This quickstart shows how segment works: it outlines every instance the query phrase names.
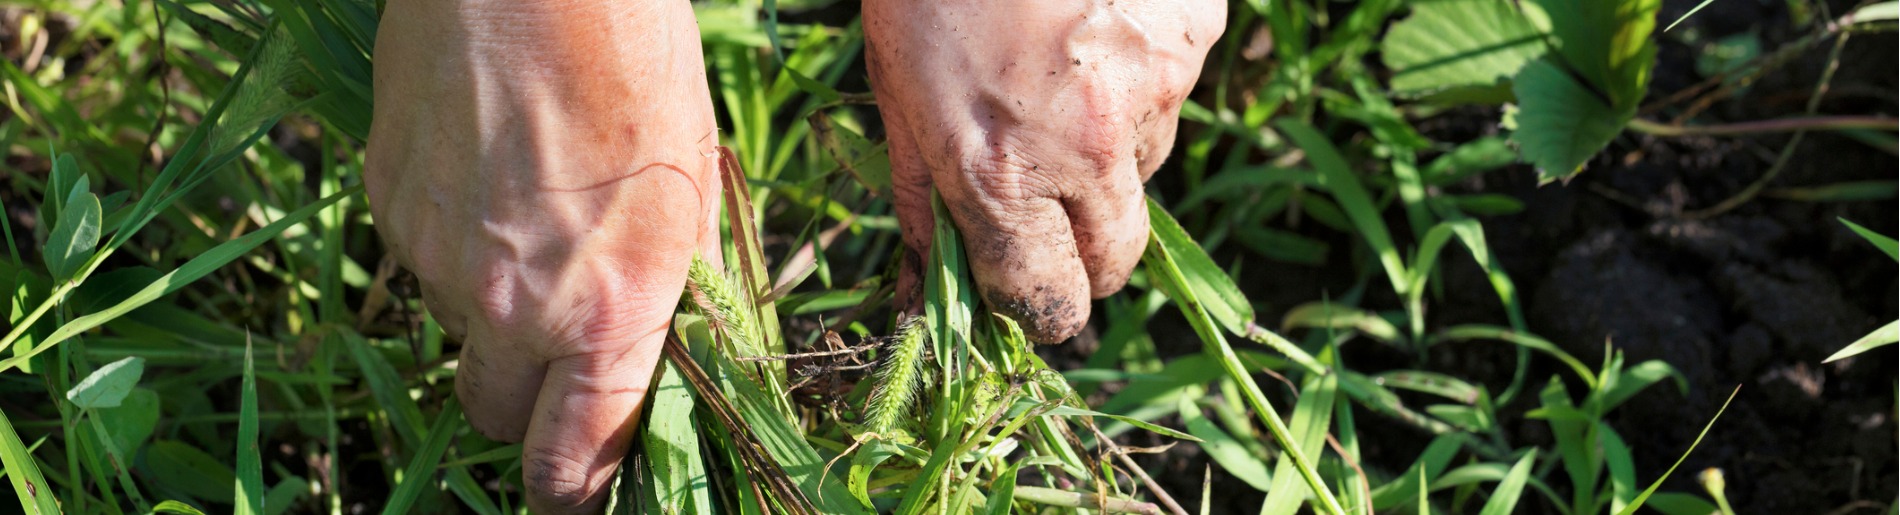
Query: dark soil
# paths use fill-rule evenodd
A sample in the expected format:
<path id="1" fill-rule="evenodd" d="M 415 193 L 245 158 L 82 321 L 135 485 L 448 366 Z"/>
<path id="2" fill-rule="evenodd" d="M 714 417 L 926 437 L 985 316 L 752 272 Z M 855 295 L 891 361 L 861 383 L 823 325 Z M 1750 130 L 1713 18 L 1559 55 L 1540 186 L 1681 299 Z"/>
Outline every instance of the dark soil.
<path id="1" fill-rule="evenodd" d="M 1611 415 L 1610 422 L 1633 448 L 1640 482 L 1646 484 L 1674 463 L 1737 385 L 1741 389 L 1732 406 L 1661 490 L 1702 493 L 1694 478 L 1703 469 L 1717 466 L 1725 472 L 1728 496 L 1739 513 L 1875 513 L 1896 499 L 1895 351 L 1891 347 L 1824 366 L 1822 359 L 1900 314 L 1900 278 L 1894 262 L 1835 220 L 1843 217 L 1884 234 L 1895 234 L 1898 205 L 1892 200 L 1815 203 L 1763 196 L 1721 215 L 1699 220 L 1683 214 L 1718 204 L 1766 173 L 1789 135 L 1712 138 L 1662 138 L 1625 134 L 1569 183 L 1538 186 L 1533 169 L 1521 165 L 1471 179 L 1450 192 L 1506 193 L 1527 205 L 1519 214 L 1482 218 L 1490 245 L 1518 287 L 1532 332 L 1555 342 L 1594 368 L 1602 362 L 1606 343 L 1635 363 L 1659 358 L 1680 370 L 1690 382 L 1687 396 L 1664 383 L 1643 392 Z M 1272 262 L 1228 248 L 1215 257 L 1244 260 L 1242 286 L 1261 307 L 1260 320 L 1278 320 L 1289 307 L 1351 290 L 1357 277 L 1350 260 L 1336 258 L 1319 268 Z M 1891 32 L 1851 38 L 1820 114 L 1894 115 L 1896 44 Z M 1894 155 L 1833 132 L 1809 134 L 1768 191 L 1854 181 L 1893 180 L 1900 168 Z M 1825 64 L 1829 44 L 1823 44 L 1698 118 L 1699 124 L 1799 116 Z M 1509 383 L 1515 352 L 1503 345 L 1447 344 L 1423 362 L 1376 344 L 1348 346 L 1345 359 L 1360 371 L 1419 367 L 1482 382 L 1496 393 Z M 1465 323 L 1507 324 L 1495 294 L 1467 253 L 1454 252 L 1442 259 L 1444 295 L 1428 298 L 1429 329 Z M 1761 35 L 1764 52 L 1799 37 L 1784 2 L 1715 2 L 1671 34 L 1695 31 L 1702 41 L 1753 31 Z M 1390 473 L 1407 467 L 1430 438 L 1423 432 L 1358 409 L 1358 423 L 1368 467 Z M 1650 98 L 1660 98 L 1702 80 L 1693 63 L 1701 49 L 1665 35 Z M 1198 497 L 1206 457 L 1184 445 L 1147 462 L 1177 496 Z M 1497 132 L 1495 109 L 1470 108 L 1418 123 L 1425 137 L 1455 142 Z M 1503 409 L 1508 436 L 1514 445 L 1549 445 L 1543 422 L 1521 418 L 1536 396 L 1527 395 Z M 1213 512 L 1257 512 L 1261 496 L 1239 480 L 1215 478 Z M 1178 319 L 1166 314 L 1150 326 L 1169 353 L 1198 352 L 1198 345 Z M 1330 229 L 1288 227 L 1344 250 L 1353 244 Z M 1390 294 L 1369 291 L 1362 305 L 1376 309 L 1398 309 Z M 1535 380 L 1568 373 L 1541 357 L 1530 375 Z M 1695 2 L 1667 3 L 1660 19 L 1673 21 Z M 1562 491 L 1568 483 L 1556 471 L 1550 484 Z M 1836 17 L 1853 5 L 1829 2 Z M 1164 172 L 1157 186 L 1169 192 Z"/>

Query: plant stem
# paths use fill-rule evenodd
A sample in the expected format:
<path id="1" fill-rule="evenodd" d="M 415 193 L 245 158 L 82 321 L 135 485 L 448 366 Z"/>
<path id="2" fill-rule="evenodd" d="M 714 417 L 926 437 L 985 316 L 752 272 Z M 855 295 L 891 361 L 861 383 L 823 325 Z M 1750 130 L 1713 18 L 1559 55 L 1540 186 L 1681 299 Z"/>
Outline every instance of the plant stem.
<path id="1" fill-rule="evenodd" d="M 1041 487 L 1019 485 L 1014 488 L 1012 498 L 1047 505 L 1083 509 L 1096 509 L 1103 513 L 1131 513 L 1147 515 L 1163 515 L 1161 509 L 1154 504 L 1126 499 L 1110 497 L 1093 493 L 1087 494 Z"/>
<path id="2" fill-rule="evenodd" d="M 1635 132 L 1664 137 L 1673 137 L 1707 135 L 1714 136 L 1794 132 L 1814 130 L 1867 129 L 1894 131 L 1900 129 L 1900 120 L 1891 117 L 1873 116 L 1810 116 L 1710 125 L 1700 125 L 1690 126 L 1665 124 L 1641 118 L 1632 119 L 1625 127 Z"/>

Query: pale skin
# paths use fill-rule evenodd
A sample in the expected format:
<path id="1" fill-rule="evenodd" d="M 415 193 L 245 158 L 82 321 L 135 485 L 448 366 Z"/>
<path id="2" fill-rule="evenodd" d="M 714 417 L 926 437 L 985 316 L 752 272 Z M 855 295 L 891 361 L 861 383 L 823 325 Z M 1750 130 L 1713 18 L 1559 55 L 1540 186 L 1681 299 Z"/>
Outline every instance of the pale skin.
<path id="1" fill-rule="evenodd" d="M 718 256 L 716 129 L 692 7 L 682 0 L 390 0 L 375 48 L 375 114 L 365 174 L 373 214 L 390 253 L 418 276 L 429 311 L 462 346 L 455 385 L 472 427 L 492 439 L 524 442 L 522 467 L 528 505 L 537 513 L 597 513 L 614 469 L 625 452 L 693 255 Z M 1089 301 L 1120 290 L 1147 243 L 1142 184 L 1164 161 L 1174 138 L 1178 109 L 1223 27 L 1226 3 L 1212 0 L 991 1 L 865 0 L 868 69 L 889 137 L 897 210 L 905 242 L 922 256 L 931 240 L 933 186 L 962 232 L 987 306 L 1020 322 L 1035 341 L 1058 342 L 1078 332 L 1088 318 Z M 900 280 L 901 293 L 914 296 L 915 275 Z"/>

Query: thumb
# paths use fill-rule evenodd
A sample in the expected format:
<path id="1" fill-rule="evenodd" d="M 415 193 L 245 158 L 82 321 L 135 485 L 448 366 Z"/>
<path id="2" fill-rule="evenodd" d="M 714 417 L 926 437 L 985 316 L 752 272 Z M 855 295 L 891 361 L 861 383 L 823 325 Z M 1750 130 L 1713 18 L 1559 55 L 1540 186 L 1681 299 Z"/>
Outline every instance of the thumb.
<path id="1" fill-rule="evenodd" d="M 550 361 L 524 441 L 522 466 L 528 506 L 533 513 L 598 513 L 604 505 L 614 470 L 628 450 L 639 411 L 644 402 L 665 333 L 663 326 L 622 351 L 568 356 Z"/>

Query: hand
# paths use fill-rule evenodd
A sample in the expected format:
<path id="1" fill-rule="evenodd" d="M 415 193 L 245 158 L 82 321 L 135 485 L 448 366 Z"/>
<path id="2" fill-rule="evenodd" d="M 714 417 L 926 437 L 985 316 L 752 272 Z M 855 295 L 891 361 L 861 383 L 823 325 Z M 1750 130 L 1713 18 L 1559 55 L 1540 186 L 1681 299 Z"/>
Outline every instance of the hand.
<path id="1" fill-rule="evenodd" d="M 389 251 L 420 278 L 426 305 L 450 336 L 463 342 L 455 383 L 472 427 L 493 439 L 525 442 L 522 465 L 528 505 L 538 514 L 599 510 L 615 467 L 625 452 L 695 251 L 716 260 L 718 192 L 715 127 L 695 21 L 687 1 L 580 1 L 552 3 L 468 0 L 391 0 L 375 48 L 375 114 L 365 174 L 373 214 Z"/>
<path id="2" fill-rule="evenodd" d="M 898 216 L 908 246 L 927 256 L 934 223 L 929 191 L 934 184 L 961 232 L 977 284 L 990 308 L 1015 319 L 1034 341 L 1059 342 L 1077 333 L 1088 320 L 1089 301 L 1120 290 L 1142 254 L 1149 235 L 1142 183 L 1159 167 L 1171 149 L 1181 104 L 1196 79 L 1207 51 L 1223 33 L 1225 2 L 1214 0 L 1100 0 L 1020 1 L 865 0 L 864 14 L 869 72 L 888 135 Z M 899 292 L 915 292 L 914 275 L 903 288 Z"/>

